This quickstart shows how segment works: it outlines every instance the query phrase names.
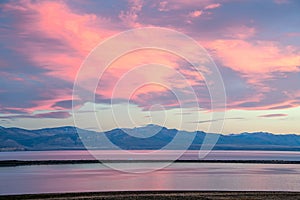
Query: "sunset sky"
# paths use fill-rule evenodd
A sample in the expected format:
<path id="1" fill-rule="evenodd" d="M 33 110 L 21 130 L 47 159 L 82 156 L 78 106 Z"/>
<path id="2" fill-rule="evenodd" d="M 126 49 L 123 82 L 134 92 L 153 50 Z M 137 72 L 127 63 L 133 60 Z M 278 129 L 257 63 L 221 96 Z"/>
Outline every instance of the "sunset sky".
<path id="1" fill-rule="evenodd" d="M 263 131 L 278 133 L 300 133 L 300 0 L 200 0 L 146 1 L 139 0 L 117 1 L 97 0 L 92 1 L 70 0 L 46 1 L 30 0 L 9 1 L 3 0 L 0 5 L 0 126 L 9 127 L 19 127 L 31 129 L 69 125 L 74 126 L 72 111 L 73 85 L 80 67 L 91 51 L 100 43 L 117 34 L 134 28 L 153 27 L 166 28 L 180 32 L 194 39 L 200 46 L 204 47 L 218 68 L 223 79 L 227 102 L 223 133 L 233 133 Z M 81 102 L 75 99 L 77 107 L 80 111 L 81 128 L 96 130 L 99 128 L 90 122 L 90 117 L 95 117 L 95 113 L 89 111 L 95 108 L 98 119 L 105 130 L 119 127 L 132 127 L 153 123 L 172 128 L 195 130 L 195 125 L 199 125 L 198 129 L 206 131 L 212 121 L 217 121 L 223 119 L 211 119 L 210 98 L 203 77 L 193 69 L 187 61 L 169 52 L 147 49 L 127 54 L 114 61 L 103 75 L 95 92 L 95 102 Z M 199 107 L 195 107 L 194 100 L 187 98 L 179 103 L 174 92 L 186 94 L 188 86 L 195 89 Z M 176 48 L 192 51 L 189 45 L 176 39 L 165 37 L 169 42 L 173 42 Z M 147 84 L 133 90 L 128 89 L 139 81 L 158 82 L 162 84 Z M 113 122 L 110 101 L 114 102 L 113 106 L 116 112 L 117 123 Z M 115 44 L 112 49 L 117 50 L 133 40 Z M 162 37 L 159 35 L 152 35 L 147 40 Z M 91 74 L 86 74 L 84 78 L 89 81 Z M 130 101 L 129 107 L 123 105 L 126 100 Z M 184 83 L 179 80 L 179 76 L 186 78 Z M 127 118 L 129 109 L 131 119 Z M 124 76 L 130 71 L 130 76 Z"/>

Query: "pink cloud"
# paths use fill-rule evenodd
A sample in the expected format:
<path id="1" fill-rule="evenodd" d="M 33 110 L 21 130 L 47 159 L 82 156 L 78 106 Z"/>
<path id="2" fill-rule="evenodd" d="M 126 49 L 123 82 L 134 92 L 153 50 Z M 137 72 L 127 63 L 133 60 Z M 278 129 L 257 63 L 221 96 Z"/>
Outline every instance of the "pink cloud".
<path id="1" fill-rule="evenodd" d="M 23 1 L 22 3 L 16 2 L 7 4 L 6 12 L 19 12 L 34 16 L 30 21 L 30 25 L 17 24 L 21 30 L 30 36 L 29 40 L 23 40 L 22 49 L 15 49 L 28 57 L 35 65 L 40 66 L 49 70 L 48 75 L 61 78 L 68 81 L 73 82 L 75 76 L 81 64 L 88 52 L 100 42 L 117 32 L 111 26 L 110 21 L 93 14 L 79 14 L 70 9 L 67 4 L 61 1 Z M 97 93 L 107 99 L 112 98 L 112 93 L 117 82 L 120 79 L 129 71 L 140 65 L 156 62 L 162 65 L 168 66 L 176 71 L 178 67 L 178 57 L 169 53 L 148 50 L 143 51 L 138 51 L 133 54 L 129 54 L 116 60 L 109 68 L 103 78 L 104 90 L 102 86 Z M 136 82 L 141 82 L 149 80 L 163 84 L 169 84 L 169 80 L 174 74 L 173 70 L 158 69 L 147 74 L 138 74 L 120 86 L 120 90 L 114 98 L 128 98 L 129 88 L 134 87 Z M 27 112 L 31 113 L 37 110 L 52 110 L 58 108 L 52 106 L 59 101 L 65 101 L 71 98 L 71 93 L 64 91 L 60 92 L 58 87 L 55 94 L 55 98 L 50 98 L 40 99 L 33 102 L 34 107 L 27 108 Z M 141 9 L 141 1 L 132 1 L 128 12 L 121 12 L 123 22 L 129 26 L 137 26 L 137 14 Z M 164 89 L 160 87 L 142 87 L 139 92 L 145 94 L 151 92 L 160 92 Z M 40 45 L 31 37 L 34 35 L 41 40 L 45 40 L 45 45 Z M 182 87 L 185 83 L 176 81 L 172 87 Z M 52 46 L 52 43 L 47 41 L 47 39 L 58 41 L 58 45 Z M 85 75 L 87 81 L 90 77 L 94 77 L 94 72 Z M 184 70 L 185 75 L 197 76 L 191 72 Z M 142 41 L 126 41 L 126 45 L 132 43 Z M 186 79 L 192 84 L 195 80 Z M 116 48 L 123 44 L 116 44 Z M 183 45 L 182 48 L 186 48 L 190 51 L 192 51 Z"/>
<path id="2" fill-rule="evenodd" d="M 207 1 L 202 3 L 205 3 L 200 5 L 201 9 L 199 9 L 189 12 L 189 14 L 187 16 L 188 19 L 185 21 L 189 24 L 193 24 L 193 21 L 189 18 L 197 18 L 205 14 L 205 15 L 209 15 L 212 13 L 208 10 L 211 10 L 217 8 L 221 6 L 221 4 L 217 3 L 210 4 L 210 3 L 211 2 Z M 187 5 L 189 5 L 188 3 Z"/>
<path id="3" fill-rule="evenodd" d="M 158 2 L 154 4 L 157 8 L 158 6 L 158 10 L 163 11 L 178 10 L 182 9 L 193 8 L 197 7 L 200 9 L 213 9 L 218 7 L 222 4 L 217 3 L 220 1 L 216 0 L 200 0 L 202 1 L 194 0 L 186 0 L 188 1 L 180 0 L 173 0 L 172 2 L 164 1 Z"/>
<path id="4" fill-rule="evenodd" d="M 253 37 L 256 33 L 257 32 L 255 28 L 254 27 L 250 27 L 243 25 L 234 25 L 230 27 L 226 27 L 224 31 L 224 35 L 225 37 L 229 37 L 235 39 L 243 40 L 248 39 L 251 37 Z"/>
<path id="5" fill-rule="evenodd" d="M 32 15 L 30 22 L 18 24 L 20 30 L 28 36 L 28 40 L 23 40 L 22 49 L 15 49 L 18 51 L 26 55 L 33 62 L 50 70 L 49 74 L 69 80 L 73 80 L 85 56 L 100 42 L 116 32 L 108 27 L 110 27 L 110 21 L 107 19 L 98 17 L 94 14 L 79 14 L 71 10 L 68 5 L 61 1 L 35 1 L 25 0 L 18 2 L 11 2 L 4 5 L 5 11 L 10 12 L 17 12 L 21 15 Z M 60 46 L 55 46 L 51 43 L 47 42 L 42 46 L 35 42 L 33 36 L 35 36 L 45 40 L 49 39 L 59 41 Z"/>
<path id="6" fill-rule="evenodd" d="M 24 23 L 17 23 L 22 40 L 17 50 L 28 57 L 36 66 L 49 70 L 48 75 L 66 80 L 72 83 L 77 72 L 86 55 L 98 44 L 119 31 L 110 19 L 91 13 L 81 13 L 70 8 L 65 1 L 32 1 L 26 0 L 7 3 L 3 4 L 4 12 L 18 12 L 20 20 L 24 14 L 29 20 Z M 299 71 L 300 61 L 299 47 L 283 45 L 276 41 L 249 40 L 258 33 L 255 27 L 237 24 L 233 24 L 225 27 L 218 27 L 222 35 L 219 39 L 213 34 L 209 40 L 201 41 L 212 53 L 215 59 L 223 65 L 241 73 L 241 76 L 246 77 L 249 85 L 254 86 L 258 94 L 254 96 L 251 94 L 230 102 L 229 108 L 256 109 L 268 109 L 274 107 L 297 106 L 297 102 L 284 99 L 284 102 L 272 102 L 267 105 L 262 103 L 266 92 L 273 90 L 271 85 L 261 83 L 262 78 L 272 78 L 272 71 L 291 72 Z M 147 74 L 136 72 L 128 78 L 126 83 L 122 83 L 117 94 L 114 98 L 128 98 L 129 88 L 134 88 L 137 82 L 148 80 L 154 80 L 167 85 L 171 82 L 176 89 L 184 89 L 184 85 L 198 86 L 203 84 L 203 77 L 197 72 L 181 66 L 180 59 L 163 52 L 140 51 L 121 57 L 113 63 L 102 78 L 102 87 L 98 88 L 97 93 L 107 99 L 112 98 L 112 93 L 117 83 L 128 71 L 132 70 L 137 66 L 154 62 L 169 66 L 176 71 L 180 71 L 187 79 L 186 81 L 178 80 L 170 70 L 158 69 Z M 182 1 L 176 0 L 171 3 L 164 1 L 159 3 L 160 12 L 183 9 L 183 17 L 196 18 L 206 13 L 221 6 L 217 1 L 210 0 L 198 1 Z M 165 98 L 168 107 L 174 107 L 179 105 L 170 98 L 167 89 L 162 87 L 150 86 L 141 88 L 131 97 L 138 104 L 147 108 L 147 97 L 159 101 L 160 95 Z M 123 27 L 136 27 L 146 26 L 150 24 L 143 24 L 139 18 L 144 4 L 138 0 L 128 2 L 130 7 L 120 12 L 118 16 Z M 63 109 L 67 107 L 53 106 L 56 102 L 64 102 L 70 100 L 72 91 L 58 90 L 50 95 L 55 96 L 33 102 L 35 106 L 27 109 L 26 112 L 33 112 L 37 110 L 44 110 Z M 194 50 L 179 41 L 175 41 L 180 48 L 184 48 L 192 54 Z M 23 81 L 22 77 L 10 76 L 11 80 Z M 86 79 L 95 76 L 92 72 L 86 75 Z M 128 46 L 136 41 L 126 41 Z M 155 35 L 145 39 L 155 39 Z M 291 34 L 291 38 L 299 35 Z M 125 44 L 116 44 L 115 48 L 118 49 L 118 45 Z M 193 33 L 198 34 L 199 29 Z M 145 97 L 139 101 L 140 96 Z M 50 94 L 40 93 L 45 96 Z"/>
<path id="7" fill-rule="evenodd" d="M 300 59 L 300 50 L 295 47 L 291 46 L 284 46 L 272 41 L 256 41 L 250 42 L 243 40 L 216 40 L 208 42 L 204 42 L 207 48 L 208 48 L 214 53 L 217 58 L 221 60 L 223 64 L 235 70 L 246 73 L 257 73 L 261 74 L 278 71 L 288 72 L 295 71 L 299 71 Z"/>
<path id="8" fill-rule="evenodd" d="M 300 37 L 300 32 L 291 32 L 289 33 L 288 33 L 285 35 L 292 38 L 293 37 Z"/>
<path id="9" fill-rule="evenodd" d="M 135 88 L 138 84 L 149 81 L 156 82 L 167 85 L 168 83 L 167 78 L 172 76 L 176 72 L 175 68 L 178 67 L 178 62 L 177 64 L 178 57 L 169 53 L 162 51 L 153 50 L 149 49 L 150 50 L 141 50 L 132 52 L 122 56 L 113 62 L 105 72 L 101 78 L 99 83 L 99 87 L 97 93 L 108 98 L 111 98 L 116 87 L 118 92 L 115 92 L 114 98 L 128 98 L 129 93 L 134 92 L 130 90 Z M 158 63 L 163 66 L 167 66 L 171 69 L 168 70 L 165 68 L 152 66 L 154 65 L 150 63 Z M 87 74 L 86 76 L 94 77 L 94 74 Z M 159 91 L 162 90 L 155 87 L 152 88 L 155 92 L 155 88 Z M 144 65 L 150 65 L 142 68 L 144 69 L 138 69 Z M 145 90 L 146 88 L 140 89 Z M 171 70 L 174 68 L 174 71 Z"/>
<path id="10" fill-rule="evenodd" d="M 194 18 L 198 17 L 202 15 L 202 11 L 200 10 L 196 10 L 194 11 L 189 13 L 189 16 L 193 18 Z"/>
<path id="11" fill-rule="evenodd" d="M 217 3 L 213 4 L 210 4 L 206 6 L 205 5 L 205 10 L 213 9 L 217 8 L 221 6 L 221 4 Z"/>

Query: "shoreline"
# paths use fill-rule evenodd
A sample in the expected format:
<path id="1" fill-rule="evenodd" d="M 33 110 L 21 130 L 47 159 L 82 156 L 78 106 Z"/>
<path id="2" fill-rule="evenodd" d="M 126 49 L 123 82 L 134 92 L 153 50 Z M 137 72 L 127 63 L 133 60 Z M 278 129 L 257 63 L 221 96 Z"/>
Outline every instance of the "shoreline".
<path id="1" fill-rule="evenodd" d="M 300 164 L 300 161 L 296 161 L 276 160 L 174 160 L 176 161 L 168 160 L 104 160 L 98 161 L 100 160 L 3 160 L 1 161 L 0 162 L 0 167 L 11 167 L 18 166 L 39 165 L 51 165 L 72 164 L 85 164 L 106 163 L 147 163 L 164 162 L 185 163 L 234 163 L 255 164 Z"/>
<path id="2" fill-rule="evenodd" d="M 197 199 L 210 200 L 221 199 L 225 200 L 238 199 L 251 199 L 255 200 L 262 199 L 284 199 L 286 200 L 299 198 L 300 192 L 294 192 L 272 191 L 118 191 L 116 192 L 93 192 L 71 193 L 57 193 L 35 194 L 11 195 L 0 196 L 0 200 L 5 199 L 9 200 L 12 199 L 51 199 L 49 200 L 60 199 L 72 200 L 81 199 L 118 199 L 122 200 L 133 199 Z"/>

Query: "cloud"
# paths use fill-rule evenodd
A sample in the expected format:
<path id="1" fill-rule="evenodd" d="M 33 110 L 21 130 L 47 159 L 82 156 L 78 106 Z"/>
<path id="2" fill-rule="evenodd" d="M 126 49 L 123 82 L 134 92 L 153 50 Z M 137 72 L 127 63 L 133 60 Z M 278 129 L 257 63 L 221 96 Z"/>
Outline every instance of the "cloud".
<path id="1" fill-rule="evenodd" d="M 6 15 L 13 15 L 18 16 L 19 20 L 12 26 L 16 27 L 13 33 L 8 30 L 6 34 L 11 34 L 15 36 L 15 40 L 19 41 L 18 46 L 11 47 L 16 51 L 26 56 L 28 60 L 36 65 L 48 70 L 48 74 L 68 80 L 73 80 L 80 65 L 85 56 L 101 41 L 114 33 L 111 27 L 109 19 L 101 18 L 94 14 L 80 14 L 70 9 L 68 5 L 62 1 L 32 1 L 27 0 L 23 1 L 17 1 L 5 3 L 2 7 Z M 22 35 L 18 34 L 22 31 Z"/>
<path id="2" fill-rule="evenodd" d="M 167 90 L 168 91 L 158 92 L 153 92 L 141 93 L 134 96 L 130 102 L 132 102 L 138 105 L 144 109 L 142 110 L 150 110 L 153 104 L 154 105 L 160 105 L 164 107 L 164 109 L 167 109 L 176 108 L 180 106 L 180 103 L 177 98 L 175 94 L 171 91 Z"/>
<path id="3" fill-rule="evenodd" d="M 57 111 L 53 112 L 49 112 L 45 113 L 33 114 L 27 115 L 29 114 L 23 115 L 12 115 L 0 116 L 0 118 L 5 119 L 9 119 L 26 118 L 38 118 L 36 119 L 45 118 L 53 118 L 60 119 L 67 118 L 71 117 L 70 113 L 65 111 Z"/>
<path id="4" fill-rule="evenodd" d="M 220 3 L 216 3 L 214 4 L 210 4 L 204 7 L 206 8 L 203 9 L 207 10 L 214 9 L 219 7 L 222 5 Z"/>
<path id="5" fill-rule="evenodd" d="M 157 6 L 159 11 L 163 12 L 168 11 L 169 11 L 168 7 L 167 9 L 168 1 L 161 1 L 157 4 L 159 5 Z"/>
<path id="6" fill-rule="evenodd" d="M 142 24 L 138 23 L 138 18 L 139 12 L 141 12 L 143 5 L 143 1 L 141 0 L 129 0 L 129 10 L 125 11 L 122 10 L 119 15 L 119 17 L 123 22 L 125 24 L 130 27 L 137 28 L 137 27 L 141 27 L 141 25 Z"/>
<path id="7" fill-rule="evenodd" d="M 0 80 L 1 90 L 1 99 L 0 108 L 1 112 L 9 114 L 10 113 L 31 113 L 37 110 L 54 110 L 51 106 L 53 103 L 60 99 L 70 98 L 72 90 L 72 84 L 63 80 L 41 74 L 36 74 L 32 73 L 32 75 L 28 74 L 23 74 L 17 81 L 10 73 L 6 76 L 2 75 Z"/>
<path id="8" fill-rule="evenodd" d="M 189 16 L 193 18 L 194 18 L 198 17 L 202 15 L 202 11 L 200 10 L 196 10 L 194 11 L 189 13 Z"/>
<path id="9" fill-rule="evenodd" d="M 25 113 L 32 117 L 31 112 L 47 110 L 50 111 L 60 109 L 70 109 L 66 99 L 71 99 L 73 83 L 76 74 L 84 58 L 93 47 L 101 41 L 115 32 L 110 25 L 110 20 L 98 16 L 94 14 L 75 11 L 65 1 L 38 1 L 24 0 L 22 1 L 9 1 L 0 5 L 1 12 L 3 17 L 0 36 L 2 46 L 2 50 L 0 56 L 0 60 L 4 60 L 0 64 L 1 69 L 0 90 L 1 94 L 0 111 L 7 114 L 16 114 Z M 62 114 L 55 113 L 59 118 Z"/>
<path id="10" fill-rule="evenodd" d="M 261 115 L 257 117 L 267 118 L 280 117 L 285 117 L 289 115 L 286 114 L 268 114 L 264 115 Z"/>
<path id="11" fill-rule="evenodd" d="M 211 10 L 217 8 L 221 6 L 221 4 L 217 3 L 213 4 L 209 4 L 205 6 L 204 7 L 204 8 L 197 10 L 196 10 L 189 12 L 188 17 L 189 18 L 197 18 L 203 15 L 209 15 L 212 13 L 208 10 Z M 190 24 L 194 23 L 191 20 L 187 19 L 186 22 Z"/>
<path id="12" fill-rule="evenodd" d="M 160 11 L 169 11 L 180 10 L 193 9 L 196 7 L 203 9 L 213 9 L 218 7 L 221 6 L 221 5 L 218 0 L 201 0 L 203 1 L 191 0 L 186 1 L 178 0 L 173 0 L 172 2 L 166 1 L 154 1 L 153 6 L 151 7 L 155 7 Z"/>
<path id="13" fill-rule="evenodd" d="M 251 27 L 243 25 L 234 25 L 232 26 L 226 27 L 226 30 L 224 30 L 224 36 L 227 38 L 234 39 L 238 39 L 243 40 L 248 39 L 254 36 L 256 36 L 255 35 L 257 31 L 254 27 Z"/>
<path id="14" fill-rule="evenodd" d="M 67 110 L 71 108 L 71 97 L 74 78 L 83 60 L 90 50 L 100 42 L 118 32 L 132 27 L 151 26 L 158 26 L 169 27 L 183 32 L 196 39 L 199 43 L 207 48 L 217 63 L 223 76 L 228 99 L 228 108 L 249 110 L 262 109 L 281 109 L 299 106 L 299 82 L 300 50 L 296 40 L 299 30 L 289 24 L 296 20 L 297 12 L 282 18 L 283 12 L 273 11 L 267 14 L 256 9 L 243 9 L 241 1 L 219 1 L 215 0 L 191 1 L 176 0 L 172 2 L 164 1 L 130 1 L 126 3 L 104 3 L 100 10 L 86 6 L 77 7 L 70 1 L 25 1 L 8 1 L 1 4 L 1 15 L 4 19 L 0 28 L 1 52 L 0 57 L 1 77 L 0 84 L 1 103 L 0 108 L 1 112 L 7 114 L 30 115 L 36 111 L 43 111 Z M 210 109 L 210 98 L 203 77 L 176 56 L 161 52 L 142 51 L 126 55 L 115 61 L 105 73 L 101 80 L 96 92 L 96 99 L 97 103 L 123 102 L 129 99 L 130 88 L 134 88 L 140 82 L 153 80 L 169 86 L 171 90 L 179 91 L 188 98 L 182 104 L 187 107 L 199 103 L 202 108 Z M 170 109 L 180 106 L 175 97 L 168 89 L 160 87 L 141 87 L 132 97 L 131 101 L 145 110 L 152 104 L 159 103 Z M 132 75 L 127 75 L 128 71 L 132 70 L 137 66 L 149 63 L 149 61 L 169 66 L 172 70 L 159 69 L 151 70 L 144 74 L 136 70 Z M 193 49 L 189 49 L 184 43 L 176 39 L 166 37 L 164 38 L 181 48 L 193 53 Z M 192 86 L 197 92 L 198 101 L 190 100 L 187 85 Z M 283 32 L 279 34 L 289 36 L 290 44 L 284 39 L 278 40 L 275 36 L 274 27 Z M 118 92 L 113 95 L 116 84 L 124 75 L 126 82 L 121 82 Z M 180 72 L 187 80 L 178 79 L 174 71 Z M 273 2 L 263 3 L 268 8 L 273 5 L 278 9 Z M 84 77 L 88 80 L 96 73 L 92 72 Z M 126 41 L 126 44 L 133 44 L 142 40 Z M 160 36 L 153 35 L 145 40 L 154 39 Z M 125 43 L 115 44 L 115 50 Z M 191 20 L 193 24 L 186 24 L 186 19 Z M 109 9 L 113 9 L 113 14 L 109 13 Z M 252 3 L 246 2 L 245 7 Z"/>
<path id="15" fill-rule="evenodd" d="M 254 110 L 263 110 L 282 109 L 294 107 L 298 107 L 300 104 L 299 100 L 300 96 L 299 80 L 300 76 L 300 72 L 274 72 L 270 74 L 272 78 L 266 79 L 261 79 L 260 81 L 261 85 L 253 86 L 254 91 L 252 94 L 252 98 L 244 98 L 240 100 L 242 101 L 231 102 L 228 107 L 239 109 Z M 261 87 L 268 88 L 266 89 L 261 89 Z M 250 94 L 248 90 L 246 93 Z"/>
<path id="16" fill-rule="evenodd" d="M 57 112 L 53 112 L 38 114 L 34 115 L 34 118 L 67 118 L 71 116 L 69 112 L 61 111 L 55 111 Z"/>
<path id="17" fill-rule="evenodd" d="M 75 99 L 73 100 L 64 100 L 55 102 L 51 107 L 57 109 L 72 109 L 72 105 L 73 103 L 74 107 L 77 107 L 83 105 L 81 104 L 82 102 L 80 101 Z"/>
<path id="18" fill-rule="evenodd" d="M 279 71 L 287 72 L 292 71 L 299 71 L 300 61 L 300 49 L 296 47 L 290 46 L 283 46 L 277 42 L 271 41 L 254 41 L 250 42 L 243 40 L 215 40 L 213 41 L 207 42 L 205 46 L 210 49 L 223 64 L 235 70 L 246 73 L 257 73 L 261 74 Z"/>
<path id="19" fill-rule="evenodd" d="M 207 120 L 203 120 L 191 122 L 194 123 L 200 124 L 205 123 L 209 123 L 219 121 L 234 120 L 243 120 L 246 118 L 240 117 L 234 117 L 230 118 L 219 119 Z"/>

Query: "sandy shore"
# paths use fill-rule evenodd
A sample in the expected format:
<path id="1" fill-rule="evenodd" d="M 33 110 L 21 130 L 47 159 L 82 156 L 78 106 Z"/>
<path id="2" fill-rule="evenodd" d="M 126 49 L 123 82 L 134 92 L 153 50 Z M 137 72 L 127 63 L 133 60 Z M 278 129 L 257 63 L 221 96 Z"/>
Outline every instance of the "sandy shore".
<path id="1" fill-rule="evenodd" d="M 132 199 L 141 200 L 145 199 L 150 200 L 163 199 L 167 200 L 180 199 L 188 199 L 219 200 L 230 200 L 234 199 L 249 200 L 266 200 L 264 199 L 273 200 L 282 200 L 280 199 L 289 200 L 293 200 L 300 199 L 300 192 L 216 192 L 212 191 L 194 192 L 189 192 L 185 191 L 181 192 L 168 191 L 154 192 L 149 191 L 145 192 L 106 192 L 84 193 L 75 193 L 53 194 L 44 194 L 20 195 L 4 196 L 0 196 L 0 199 L 8 199 L 6 200 L 15 199 L 41 199 L 60 200 L 64 199 L 69 200 L 75 200 L 79 199 L 83 200 L 90 199 L 101 199 L 105 200 L 109 199 L 126 200 Z"/>

